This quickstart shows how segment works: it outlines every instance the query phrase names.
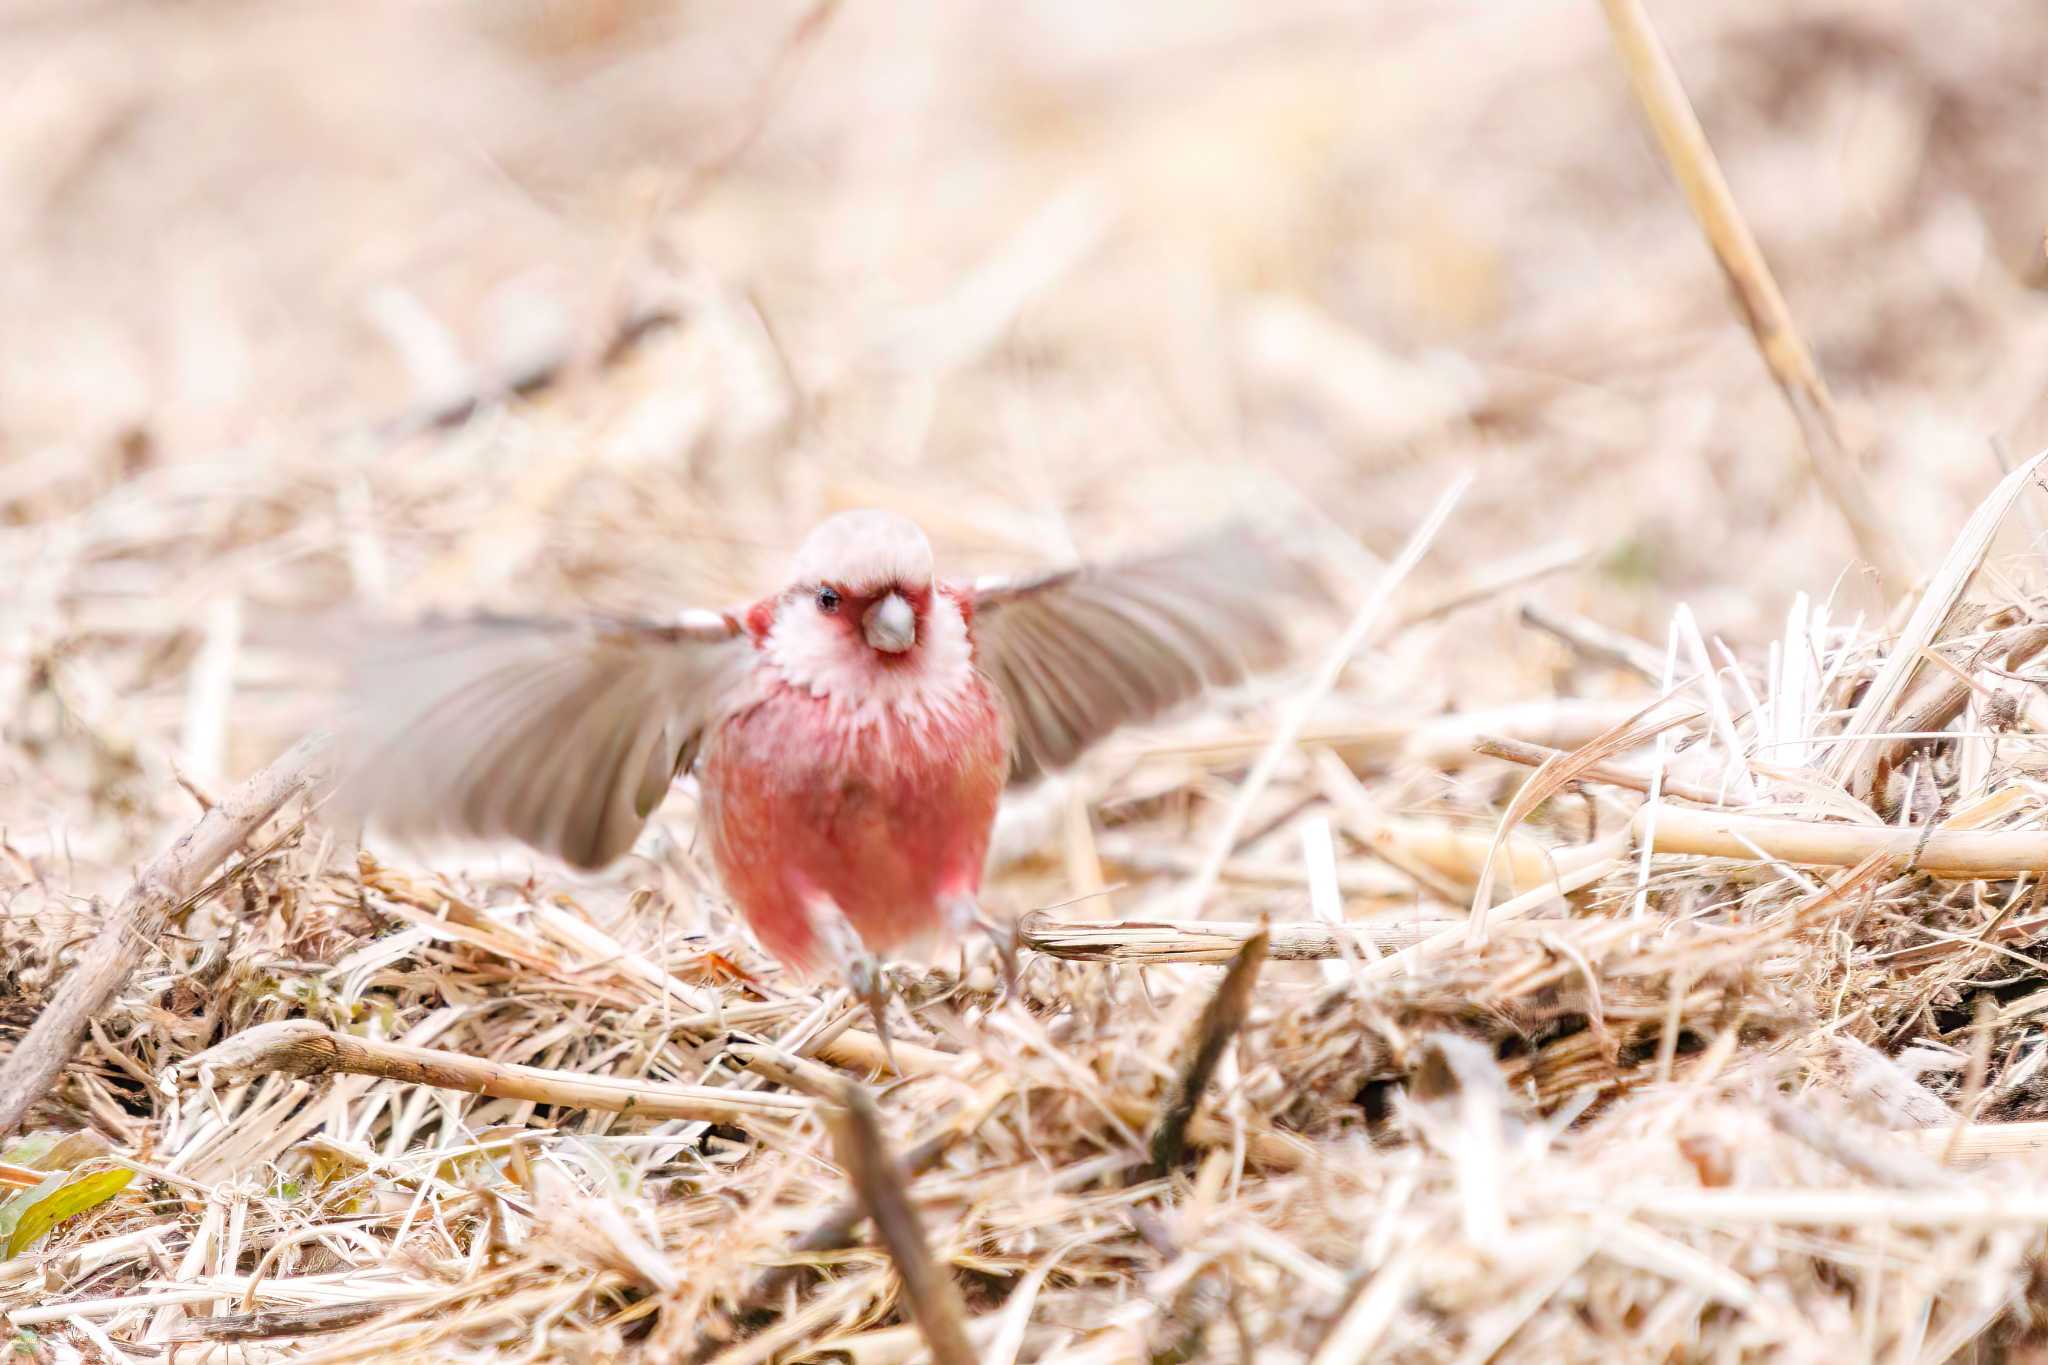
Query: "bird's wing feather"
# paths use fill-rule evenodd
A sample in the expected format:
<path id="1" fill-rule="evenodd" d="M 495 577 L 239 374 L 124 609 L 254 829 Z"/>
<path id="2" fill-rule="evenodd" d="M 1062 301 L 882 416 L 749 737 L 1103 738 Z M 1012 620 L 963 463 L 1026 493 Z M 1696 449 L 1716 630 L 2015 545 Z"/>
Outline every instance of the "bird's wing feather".
<path id="1" fill-rule="evenodd" d="M 344 748 L 336 808 L 396 835 L 516 839 L 582 867 L 601 867 L 627 852 L 676 773 L 693 759 L 702 732 L 736 688 L 752 656 L 751 646 L 733 617 L 699 612 L 681 624 L 488 618 L 429 624 L 399 632 L 354 663 L 350 718 L 340 727 Z"/>
<path id="2" fill-rule="evenodd" d="M 1304 564 L 1246 525 L 1233 524 L 1164 552 L 1118 562 L 1072 568 L 1014 582 L 977 582 L 971 594 L 978 660 L 1002 700 L 1011 722 L 1011 782 L 1025 783 L 1076 758 L 1085 748 L 1121 725 L 1150 718 L 1208 687 L 1233 685 L 1283 659 L 1286 647 L 1284 598 L 1316 587 Z"/>

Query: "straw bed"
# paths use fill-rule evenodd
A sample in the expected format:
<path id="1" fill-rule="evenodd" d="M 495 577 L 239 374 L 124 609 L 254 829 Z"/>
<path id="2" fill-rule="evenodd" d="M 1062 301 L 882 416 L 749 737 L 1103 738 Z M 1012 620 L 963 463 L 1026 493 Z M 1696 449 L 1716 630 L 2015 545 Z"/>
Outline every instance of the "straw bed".
<path id="1" fill-rule="evenodd" d="M 2048 1347 L 2048 719 L 2039 196 L 2048 34 L 2021 0 L 1949 14 L 1906 3 L 1210 5 L 1203 8 L 629 4 L 298 8 L 224 22 L 201 7 L 40 8 L 0 25 L 19 157 L 1 157 L 0 557 L 0 1341 L 20 1359 L 63 1361 L 1309 1362 L 1648 1359 L 2030 1360 Z M 754 944 L 711 876 L 686 779 L 623 864 L 586 877 L 508 849 L 404 848 L 329 827 L 312 776 L 336 681 L 391 621 L 467 610 L 676 612 L 760 595 L 817 516 L 877 502 L 919 519 L 958 576 L 1140 549 L 1248 508 L 1288 526 L 1340 603 L 1290 617 L 1295 666 L 1115 739 L 1005 807 L 984 899 L 1020 929 L 1015 983 L 984 943 L 895 967 L 888 1043 L 842 982 L 793 980 Z"/>

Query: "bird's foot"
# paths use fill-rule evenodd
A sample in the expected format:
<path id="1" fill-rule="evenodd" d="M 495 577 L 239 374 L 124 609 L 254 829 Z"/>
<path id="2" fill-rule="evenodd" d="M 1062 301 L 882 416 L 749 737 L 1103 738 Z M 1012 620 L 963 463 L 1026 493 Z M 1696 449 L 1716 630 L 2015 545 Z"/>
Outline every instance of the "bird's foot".
<path id="1" fill-rule="evenodd" d="M 970 932 L 982 934 L 989 939 L 999 961 L 1002 985 L 998 1000 L 1006 1000 L 1016 992 L 1019 976 L 1018 936 L 1015 924 L 1000 923 L 986 914 L 971 896 L 950 897 L 944 907 L 948 930 L 955 939 L 962 943 L 962 979 L 965 980 L 965 943 Z"/>
<path id="2" fill-rule="evenodd" d="M 888 1006 L 893 987 L 880 959 L 870 951 L 851 921 L 834 901 L 822 895 L 807 901 L 806 908 L 814 931 L 827 959 L 843 973 L 853 997 L 866 1005 L 889 1068 L 896 1069 L 888 1022 Z"/>

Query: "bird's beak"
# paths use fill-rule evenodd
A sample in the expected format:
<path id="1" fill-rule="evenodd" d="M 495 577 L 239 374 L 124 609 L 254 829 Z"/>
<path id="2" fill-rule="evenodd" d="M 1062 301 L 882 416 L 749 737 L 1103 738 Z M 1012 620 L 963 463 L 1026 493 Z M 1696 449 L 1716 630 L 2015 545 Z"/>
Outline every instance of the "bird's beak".
<path id="1" fill-rule="evenodd" d="M 877 650 L 889 653 L 904 653 L 915 643 L 916 633 L 915 613 L 909 602 L 899 594 L 892 592 L 871 606 L 863 617 L 864 635 L 869 644 Z"/>

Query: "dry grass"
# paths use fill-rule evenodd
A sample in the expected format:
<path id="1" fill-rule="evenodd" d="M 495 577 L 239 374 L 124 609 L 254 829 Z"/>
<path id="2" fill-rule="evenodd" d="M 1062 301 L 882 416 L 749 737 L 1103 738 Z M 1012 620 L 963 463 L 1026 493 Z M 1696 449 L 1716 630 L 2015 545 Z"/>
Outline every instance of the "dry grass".
<path id="1" fill-rule="evenodd" d="M 23 1358 L 57 1360 L 1314 1361 L 1754 1357 L 2031 1360 L 2048 1348 L 2048 1036 L 2048 820 L 2037 665 L 2048 603 L 2027 454 L 2048 442 L 2038 129 L 2048 124 L 2048 37 L 2030 6 L 1752 1 L 1650 10 L 1737 204 L 1783 295 L 1757 327 L 1805 329 L 1766 365 L 1648 132 L 1596 4 L 884 6 L 28 4 L 0 17 L 0 461 L 0 897 L 0 1067 L 11 1067 L 74 962 L 138 963 L 24 1126 L 64 1140 L 0 1144 L 0 1231 L 68 1174 L 103 1197 L 0 1260 L 0 1306 Z M 344 847 L 294 802 L 189 892 L 135 875 L 319 714 L 332 642 L 382 617 L 468 606 L 666 611 L 754 594 L 819 513 L 879 501 L 919 517 L 963 573 L 1142 543 L 1249 501 L 1291 507 L 1356 614 L 1302 625 L 1324 660 L 1105 749 L 1005 814 L 988 900 L 1027 921 L 1022 983 L 1004 998 L 993 962 L 904 975 L 891 1062 L 844 991 L 788 984 L 739 927 L 696 853 L 687 785 L 622 869 L 579 880 L 511 853 Z M 1894 537 L 1916 591 L 1849 571 L 1856 535 Z M 1833 484 L 1858 463 L 1874 519 L 1807 485 L 1808 442 Z"/>

